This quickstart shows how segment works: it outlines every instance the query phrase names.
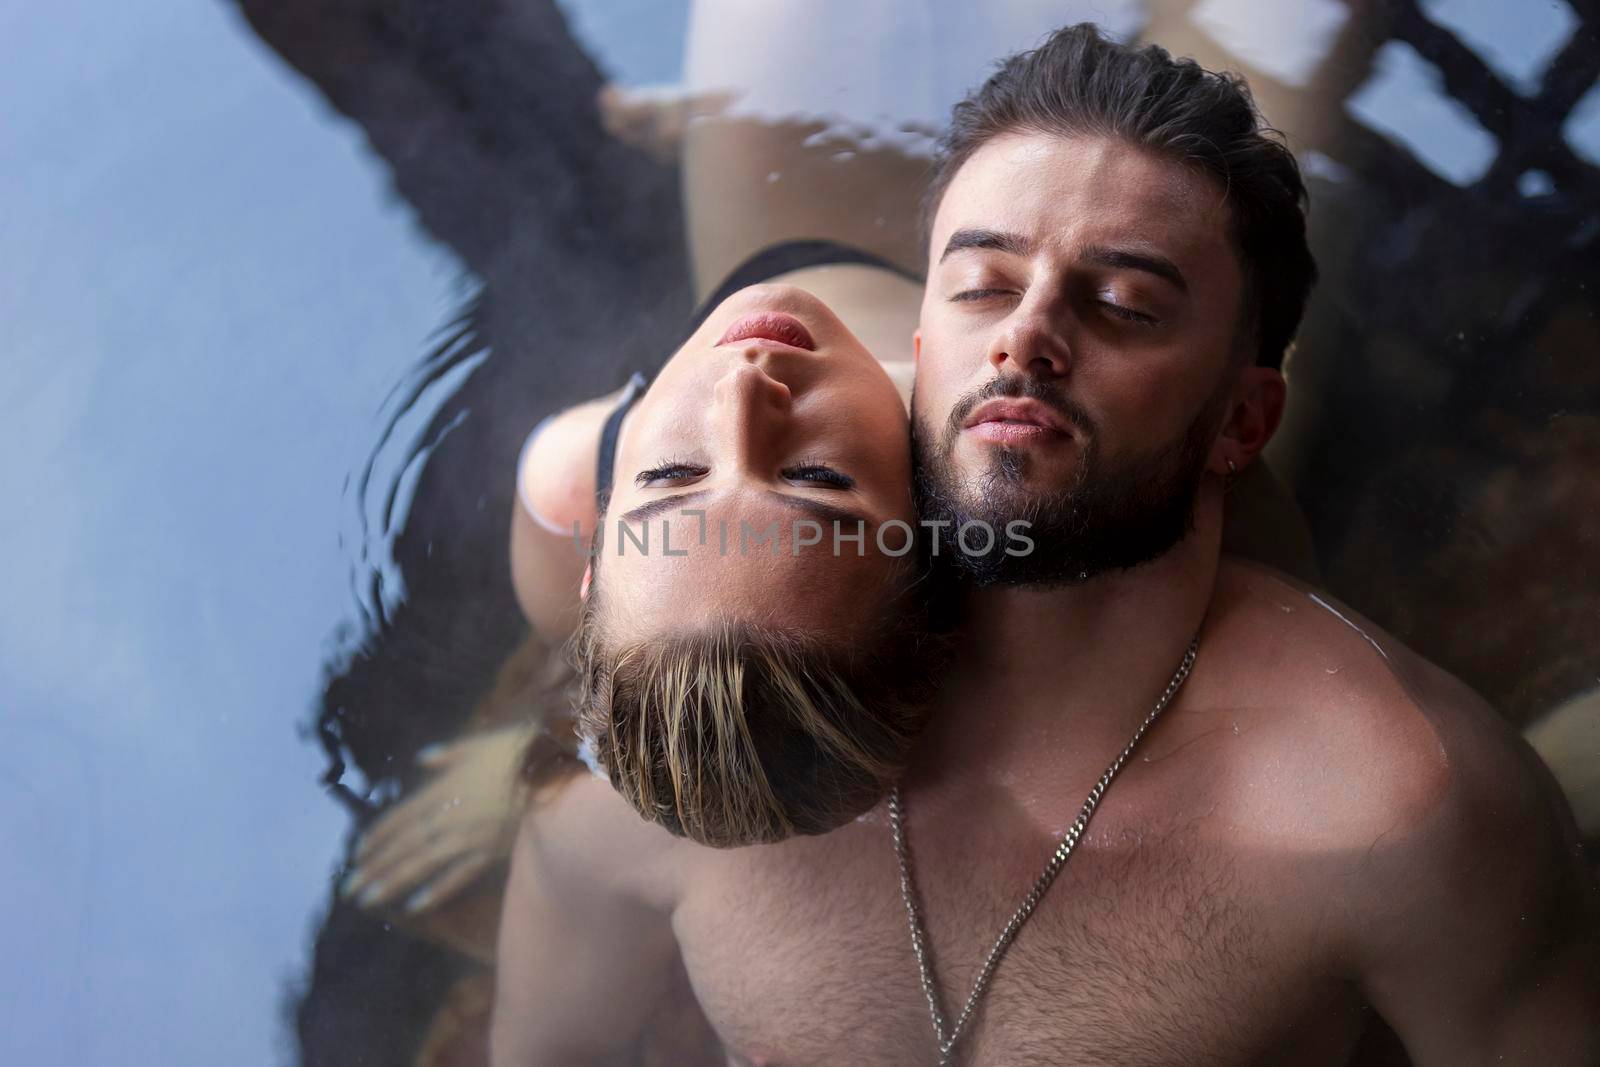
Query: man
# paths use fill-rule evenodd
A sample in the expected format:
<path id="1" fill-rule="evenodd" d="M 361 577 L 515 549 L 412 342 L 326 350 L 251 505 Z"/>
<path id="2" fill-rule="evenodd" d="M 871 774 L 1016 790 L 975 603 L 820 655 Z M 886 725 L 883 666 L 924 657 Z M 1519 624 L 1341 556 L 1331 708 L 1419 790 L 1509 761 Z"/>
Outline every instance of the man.
<path id="1" fill-rule="evenodd" d="M 1419 1064 L 1600 1062 L 1599 904 L 1561 798 L 1534 757 L 1477 697 L 1329 598 L 1219 553 L 1227 483 L 1254 461 L 1275 431 L 1286 391 L 1278 367 L 1313 279 L 1293 158 L 1261 134 L 1247 97 L 1235 84 L 1153 50 L 1132 51 L 1075 26 L 1007 64 L 957 111 L 936 185 L 913 403 L 924 506 L 955 542 L 964 523 L 1030 520 L 1034 554 L 972 556 L 956 666 L 894 802 L 827 836 L 719 853 L 686 845 L 639 821 L 600 780 L 578 781 L 547 801 L 519 839 L 503 928 L 494 1056 L 499 1064 L 605 1062 L 626 1050 L 681 966 L 734 1063 L 1345 1063 L 1375 1008 Z"/>

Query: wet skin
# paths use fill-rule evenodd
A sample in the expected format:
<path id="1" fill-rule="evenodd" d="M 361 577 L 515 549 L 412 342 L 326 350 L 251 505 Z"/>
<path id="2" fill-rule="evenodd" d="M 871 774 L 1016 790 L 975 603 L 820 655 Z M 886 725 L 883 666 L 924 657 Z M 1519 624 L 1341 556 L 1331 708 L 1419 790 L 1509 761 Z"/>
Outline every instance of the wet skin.
<path id="1" fill-rule="evenodd" d="M 1250 564 L 1224 562 L 1204 640 L 1207 650 L 1250 646 L 1270 669 L 1243 669 L 1224 654 L 1203 655 L 1183 693 L 1115 784 L 1074 857 L 999 970 L 962 1062 L 1021 1064 L 1343 1063 L 1375 1005 L 1428 1064 L 1480 1062 L 1456 1044 L 1464 1036 L 1516 1062 L 1542 1042 L 1547 1063 L 1582 1063 L 1593 993 L 1592 952 L 1581 940 L 1594 917 L 1554 785 L 1488 707 L 1345 607 Z M 540 949 L 562 960 L 561 974 L 602 973 L 609 989 L 653 1007 L 682 959 L 699 1001 L 737 1064 L 932 1063 L 931 1037 L 907 937 L 883 810 L 824 837 L 727 852 L 698 849 L 640 822 L 600 779 L 570 784 L 520 838 L 510 891 L 529 908 L 502 932 L 502 954 L 537 927 Z M 990 767 L 942 790 L 932 767 L 910 786 L 910 836 L 947 1011 L 964 992 L 993 936 L 1069 822 L 1106 754 L 1083 752 L 1073 739 L 1090 708 L 1030 736 L 1056 759 L 1055 784 L 1030 788 L 1030 770 Z M 956 683 L 949 706 L 975 710 L 980 691 L 994 720 L 1016 705 L 969 675 Z M 540 1011 L 570 1021 L 585 1009 L 548 987 Z M 1517 981 L 1509 961 L 1540 983 Z"/>
<path id="2" fill-rule="evenodd" d="M 936 424 L 995 375 L 1032 374 L 1068 395 L 1107 456 L 1133 457 L 1179 436 L 1212 397 L 1225 398 L 1189 535 L 1153 563 L 1067 589 L 987 589 L 967 601 L 961 652 L 905 784 L 910 840 L 945 1011 L 959 1007 L 988 947 L 1098 777 L 1155 701 L 1192 635 L 1201 636 L 1195 672 L 1100 806 L 1085 840 L 1007 956 L 962 1046 L 962 1063 L 1342 1064 L 1374 1009 L 1400 1033 L 1417 1064 L 1600 1061 L 1597 897 L 1563 801 L 1534 756 L 1477 696 L 1329 597 L 1218 554 L 1227 461 L 1245 467 L 1272 436 L 1285 396 L 1277 373 L 1233 364 L 1243 289 L 1221 190 L 1187 168 L 1103 141 L 1037 137 L 1000 138 L 975 154 L 951 184 L 934 223 L 930 277 L 918 345 L 916 414 Z M 882 810 L 827 836 L 724 853 L 694 848 L 638 821 L 602 781 L 577 780 L 523 825 L 502 930 L 497 1062 L 598 1062 L 637 1039 L 646 1015 L 621 1009 L 633 995 L 647 1009 L 680 965 L 736 1064 L 927 1063 L 936 1061 Z M 1031 450 L 1039 489 L 1072 476 L 1082 461 L 1079 435 L 1021 434 L 1006 439 Z M 965 433 L 954 456 L 975 487 L 996 441 Z M 1157 257 L 1182 273 L 1182 290 L 1140 268 L 1103 250 Z M 942 256 L 952 235 L 965 229 L 1021 238 Z M 1154 327 L 1106 310 L 1108 302 L 1155 318 Z"/>

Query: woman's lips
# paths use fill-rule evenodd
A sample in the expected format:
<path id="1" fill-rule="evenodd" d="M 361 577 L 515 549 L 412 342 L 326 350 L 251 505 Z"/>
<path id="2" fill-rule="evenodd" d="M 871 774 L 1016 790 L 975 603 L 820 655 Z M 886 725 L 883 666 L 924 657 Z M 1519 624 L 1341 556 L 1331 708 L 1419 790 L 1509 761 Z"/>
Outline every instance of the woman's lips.
<path id="1" fill-rule="evenodd" d="M 732 323 L 719 342 L 718 346 L 755 339 L 772 341 L 813 352 L 816 346 L 811 334 L 799 320 L 791 315 L 779 312 L 762 312 L 744 316 Z"/>

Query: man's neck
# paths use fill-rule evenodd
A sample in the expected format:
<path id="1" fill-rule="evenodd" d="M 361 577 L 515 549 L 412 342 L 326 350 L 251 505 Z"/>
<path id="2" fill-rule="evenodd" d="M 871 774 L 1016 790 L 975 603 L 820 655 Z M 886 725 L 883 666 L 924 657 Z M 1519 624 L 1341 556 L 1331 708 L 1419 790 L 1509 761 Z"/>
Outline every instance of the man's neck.
<path id="1" fill-rule="evenodd" d="M 1000 587 L 973 593 L 966 603 L 951 676 L 919 753 L 909 785 L 949 786 L 959 793 L 967 782 L 1026 796 L 1056 789 L 1066 772 L 1076 778 L 1079 763 L 1095 768 L 1085 783 L 1091 782 L 1129 739 L 1166 687 L 1206 614 L 1219 565 L 1220 497 L 1207 486 L 1197 504 L 1195 530 L 1162 556 L 1137 568 L 1098 576 L 1081 584 L 1040 591 Z"/>

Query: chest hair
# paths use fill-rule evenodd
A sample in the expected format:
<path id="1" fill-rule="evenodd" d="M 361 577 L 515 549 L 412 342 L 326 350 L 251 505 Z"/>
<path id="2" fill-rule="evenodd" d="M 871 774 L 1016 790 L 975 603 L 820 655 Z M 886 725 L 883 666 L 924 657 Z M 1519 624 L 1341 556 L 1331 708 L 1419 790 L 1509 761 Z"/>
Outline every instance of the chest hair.
<path id="1" fill-rule="evenodd" d="M 1086 838 L 1004 959 L 962 1041 L 966 1063 L 1246 1063 L 1257 1059 L 1316 992 L 1290 954 L 1273 951 L 1269 908 L 1236 863 L 1189 831 L 1115 832 Z M 932 1062 L 932 1033 L 912 951 L 886 827 L 860 823 L 828 838 L 718 855 L 675 917 L 687 967 L 701 1003 L 735 1059 L 764 1064 Z M 947 1018 L 959 1011 L 986 952 L 1050 850 L 1050 842 L 989 842 L 972 849 L 968 862 L 944 863 L 918 877 L 938 986 Z"/>

